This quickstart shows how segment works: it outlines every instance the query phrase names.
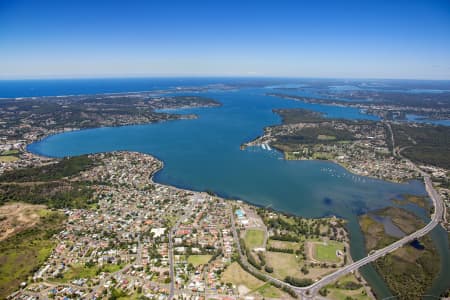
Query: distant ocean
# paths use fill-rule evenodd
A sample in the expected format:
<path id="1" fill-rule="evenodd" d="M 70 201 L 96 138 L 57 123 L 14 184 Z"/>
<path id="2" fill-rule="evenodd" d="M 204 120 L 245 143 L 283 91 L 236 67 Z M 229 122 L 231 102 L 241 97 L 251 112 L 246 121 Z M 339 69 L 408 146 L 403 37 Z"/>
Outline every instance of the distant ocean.
<path id="1" fill-rule="evenodd" d="M 191 87 L 204 86 L 212 84 L 235 84 L 248 83 L 253 84 L 256 82 L 265 83 L 293 81 L 295 79 L 245 78 L 226 78 L 214 77 L 212 78 L 132 78 L 80 79 L 61 79 L 23 80 L 0 80 L 0 98 L 30 97 L 39 96 L 48 96 L 67 95 L 90 94 L 107 93 L 130 92 L 149 91 L 166 89 L 180 87 Z"/>
<path id="2" fill-rule="evenodd" d="M 352 256 L 356 259 L 365 256 L 364 243 L 357 220 L 358 214 L 392 204 L 391 199 L 405 193 L 425 194 L 424 185 L 418 181 L 402 184 L 397 184 L 353 175 L 338 165 L 322 161 L 285 161 L 279 152 L 258 148 L 241 151 L 239 146 L 261 134 L 264 127 L 279 123 L 281 119 L 271 111 L 275 108 L 302 108 L 321 112 L 332 118 L 361 119 L 378 119 L 355 108 L 306 103 L 267 96 L 271 88 L 282 85 L 292 86 L 303 81 L 299 79 L 241 78 L 131 78 L 127 79 L 21 80 L 0 81 L 0 98 L 110 93 L 164 90 L 180 87 L 204 87 L 208 85 L 219 84 L 247 87 L 235 90 L 214 90 L 202 91 L 200 95 L 214 98 L 224 105 L 217 108 L 202 108 L 178 111 L 198 114 L 199 118 L 195 120 L 186 120 L 144 125 L 94 129 L 71 132 L 52 136 L 29 146 L 30 151 L 43 155 L 59 157 L 106 151 L 123 150 L 137 151 L 154 155 L 165 162 L 165 168 L 155 176 L 155 181 L 195 190 L 212 190 L 223 196 L 239 198 L 261 205 L 308 217 L 336 215 L 346 218 L 352 238 L 351 247 Z M 387 287 L 371 266 L 365 266 L 362 272 L 380 296 L 390 296 Z M 442 265 L 449 264 L 447 235 L 443 232 L 435 230 L 432 237 L 444 259 Z M 438 293 L 444 289 L 450 267 L 439 278 L 430 292 Z"/>

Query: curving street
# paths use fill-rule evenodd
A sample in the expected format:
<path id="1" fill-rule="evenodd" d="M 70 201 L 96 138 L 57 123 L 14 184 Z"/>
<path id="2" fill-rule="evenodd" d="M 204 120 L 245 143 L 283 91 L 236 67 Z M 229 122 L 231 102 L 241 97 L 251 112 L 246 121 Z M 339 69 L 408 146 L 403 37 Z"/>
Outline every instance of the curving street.
<path id="1" fill-rule="evenodd" d="M 252 272 L 258 273 L 266 278 L 267 281 L 276 283 L 279 285 L 288 287 L 296 291 L 302 299 L 313 299 L 320 289 L 333 282 L 342 276 L 357 270 L 361 267 L 376 260 L 381 257 L 391 252 L 392 252 L 416 239 L 421 237 L 427 234 L 437 226 L 443 218 L 444 206 L 442 201 L 439 195 L 433 187 L 429 176 L 424 174 L 424 183 L 429 196 L 432 200 L 434 207 L 434 211 L 431 217 L 431 221 L 426 226 L 395 242 L 384 248 L 377 250 L 366 257 L 345 266 L 331 274 L 326 276 L 307 287 L 299 287 L 293 286 L 283 281 L 261 272 L 248 263 L 246 257 L 242 253 L 235 225 L 233 213 L 231 213 L 233 234 L 242 263 L 246 265 Z"/>

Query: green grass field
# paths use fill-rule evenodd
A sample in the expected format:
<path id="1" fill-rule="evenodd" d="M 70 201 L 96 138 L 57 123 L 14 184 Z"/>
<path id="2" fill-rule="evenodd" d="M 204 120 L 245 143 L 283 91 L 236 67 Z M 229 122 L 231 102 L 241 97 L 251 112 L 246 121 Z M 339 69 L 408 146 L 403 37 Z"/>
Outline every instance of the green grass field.
<path id="1" fill-rule="evenodd" d="M 314 252 L 313 250 L 314 255 L 314 259 L 324 262 L 335 262 L 335 263 L 340 261 L 340 259 L 336 254 L 337 250 L 339 250 L 343 251 L 344 247 L 342 243 L 331 241 L 329 241 L 325 243 L 314 243 Z"/>
<path id="2" fill-rule="evenodd" d="M 20 153 L 19 150 L 9 150 L 2 152 L 1 155 L 16 155 Z"/>
<path id="3" fill-rule="evenodd" d="M 290 249 L 295 250 L 299 249 L 299 245 L 301 245 L 297 242 L 293 242 L 285 241 L 273 240 L 269 239 L 268 242 L 268 246 L 271 247 L 282 249 Z"/>
<path id="4" fill-rule="evenodd" d="M 302 275 L 300 271 L 301 266 L 298 261 L 294 254 L 283 253 L 277 252 L 272 252 L 268 251 L 266 254 L 266 258 L 267 264 L 273 267 L 274 271 L 272 275 L 275 277 L 283 280 L 286 276 L 290 276 L 299 277 Z"/>
<path id="5" fill-rule="evenodd" d="M 245 239 L 244 237 L 245 244 L 247 248 L 252 249 L 260 247 L 262 247 L 264 242 L 264 232 L 263 230 L 255 229 L 247 229 L 245 233 Z"/>
<path id="6" fill-rule="evenodd" d="M 120 270 L 123 266 L 112 264 L 106 264 L 101 267 L 97 266 L 87 267 L 84 264 L 72 265 L 69 270 L 63 274 L 62 282 L 69 282 L 75 279 L 84 278 L 89 279 L 94 277 L 101 272 L 112 273 Z"/>
<path id="7" fill-rule="evenodd" d="M 202 265 L 207 264 L 210 259 L 211 259 L 212 255 L 190 255 L 188 258 L 188 263 L 190 263 L 196 267 L 200 265 Z"/>
<path id="8" fill-rule="evenodd" d="M 320 140 L 324 140 L 328 141 L 335 140 L 336 138 L 335 136 L 327 135 L 323 135 L 321 134 L 317 136 L 317 139 Z"/>
<path id="9" fill-rule="evenodd" d="M 19 159 L 15 156 L 7 155 L 5 156 L 0 156 L 0 162 L 13 162 L 18 160 Z"/>
<path id="10" fill-rule="evenodd" d="M 221 277 L 221 281 L 225 283 L 231 283 L 235 285 L 242 285 L 246 286 L 250 290 L 254 290 L 258 288 L 264 284 L 264 282 L 258 279 L 244 270 L 242 268 L 237 262 L 233 262 L 231 265 L 226 268 Z"/>
<path id="11" fill-rule="evenodd" d="M 345 287 L 349 283 L 353 283 L 360 284 L 356 278 L 353 274 L 348 274 L 341 278 L 336 282 L 327 286 L 328 294 L 326 298 L 333 300 L 343 300 L 350 299 L 347 297 L 351 297 L 351 299 L 360 300 L 367 300 L 371 299 L 366 293 L 364 287 L 362 287 L 355 289 L 349 289 Z"/>
<path id="12" fill-rule="evenodd" d="M 69 282 L 75 279 L 83 278 L 87 279 L 92 278 L 96 276 L 98 270 L 98 266 L 87 267 L 81 264 L 79 265 L 74 265 L 70 267 L 70 269 L 63 274 L 62 282 Z"/>
<path id="13" fill-rule="evenodd" d="M 327 295 L 327 299 L 336 300 L 346 300 L 350 298 L 356 300 L 367 300 L 372 299 L 364 293 L 364 289 L 362 288 L 355 291 L 331 288 L 329 289 L 330 293 L 331 294 Z"/>
<path id="14" fill-rule="evenodd" d="M 265 283 L 265 284 L 261 286 L 255 290 L 253 291 L 259 293 L 262 297 L 267 298 L 280 298 L 281 294 L 280 290 L 276 288 L 269 283 Z"/>

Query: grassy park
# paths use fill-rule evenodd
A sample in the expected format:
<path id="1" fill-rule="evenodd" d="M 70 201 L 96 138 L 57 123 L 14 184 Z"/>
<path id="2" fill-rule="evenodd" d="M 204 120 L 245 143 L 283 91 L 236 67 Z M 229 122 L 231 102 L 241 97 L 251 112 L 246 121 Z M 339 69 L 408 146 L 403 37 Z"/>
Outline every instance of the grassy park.
<path id="1" fill-rule="evenodd" d="M 198 267 L 196 266 L 207 264 L 210 259 L 211 259 L 212 255 L 190 255 L 188 258 L 188 263 L 191 263 L 194 267 Z"/>
<path id="2" fill-rule="evenodd" d="M 284 293 L 278 289 L 274 287 L 269 283 L 263 282 L 244 270 L 236 261 L 228 267 L 222 275 L 221 281 L 225 283 L 231 283 L 237 287 L 241 295 L 254 294 L 259 294 L 263 297 L 268 298 L 278 298 L 285 295 Z"/>
<path id="3" fill-rule="evenodd" d="M 18 157 L 10 155 L 3 155 L 5 156 L 0 156 L 0 162 L 13 162 L 18 160 Z"/>
<path id="4" fill-rule="evenodd" d="M 255 229 L 250 229 L 246 230 L 244 239 L 246 247 L 250 249 L 258 248 L 259 247 L 263 246 L 264 240 L 264 232 L 263 230 Z"/>
<path id="5" fill-rule="evenodd" d="M 338 250 L 343 251 L 344 247 L 345 246 L 341 243 L 333 241 L 329 241 L 327 242 L 313 243 L 314 250 L 313 253 L 314 259 L 323 262 L 332 262 L 336 263 L 340 261 L 341 259 L 337 256 L 337 252 Z"/>
<path id="6" fill-rule="evenodd" d="M 268 251 L 270 252 L 266 252 L 266 256 L 267 264 L 273 267 L 274 271 L 273 274 L 275 278 L 283 279 L 287 276 L 301 276 L 300 269 L 300 265 L 297 259 L 294 254 L 285 253 L 277 252 L 272 252 Z"/>
<path id="7" fill-rule="evenodd" d="M 269 239 L 268 241 L 268 245 L 269 249 L 271 247 L 281 249 L 290 249 L 295 251 L 296 250 L 299 248 L 299 244 L 298 242 L 282 241 Z"/>
<path id="8" fill-rule="evenodd" d="M 122 267 L 121 265 L 111 264 L 107 264 L 101 267 L 95 266 L 87 266 L 83 264 L 78 264 L 70 267 L 68 271 L 64 273 L 61 282 L 69 282 L 73 280 L 82 278 L 89 279 L 95 277 L 99 272 L 113 273 L 120 270 Z"/>
<path id="9" fill-rule="evenodd" d="M 258 279 L 244 270 L 237 262 L 233 262 L 223 273 L 221 279 L 222 282 L 227 283 L 231 283 L 237 286 L 243 285 L 249 290 L 254 290 L 263 285 L 265 283 Z"/>
<path id="10" fill-rule="evenodd" d="M 325 294 L 327 299 L 338 300 L 345 300 L 350 298 L 357 300 L 366 300 L 371 299 L 367 294 L 364 287 L 356 278 L 353 274 L 349 274 L 339 279 L 334 283 L 329 285 L 325 288 L 321 290 L 322 296 Z"/>

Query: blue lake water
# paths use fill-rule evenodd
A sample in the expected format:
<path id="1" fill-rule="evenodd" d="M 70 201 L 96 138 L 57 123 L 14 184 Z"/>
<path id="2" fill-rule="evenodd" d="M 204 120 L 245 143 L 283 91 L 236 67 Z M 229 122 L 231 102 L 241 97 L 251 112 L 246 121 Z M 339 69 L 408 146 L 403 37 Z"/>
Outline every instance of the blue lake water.
<path id="1" fill-rule="evenodd" d="M 375 117 L 363 114 L 356 109 L 306 103 L 265 96 L 266 88 L 243 88 L 235 91 L 223 91 L 205 92 L 200 95 L 211 97 L 221 102 L 223 107 L 180 110 L 179 113 L 196 113 L 200 118 L 193 120 L 183 120 L 145 125 L 92 129 L 53 135 L 29 146 L 29 150 L 35 153 L 55 157 L 119 150 L 137 151 L 154 155 L 164 161 L 165 167 L 155 175 L 155 181 L 195 190 L 212 190 L 225 197 L 242 199 L 252 203 L 307 217 L 334 215 L 346 218 L 349 223 L 348 227 L 352 237 L 351 248 L 352 256 L 357 260 L 365 255 L 363 238 L 357 222 L 357 215 L 374 209 L 392 205 L 391 199 L 406 193 L 424 195 L 425 191 L 422 182 L 414 181 L 402 185 L 353 175 L 340 166 L 324 161 L 284 161 L 280 153 L 253 147 L 241 152 L 239 146 L 263 133 L 263 128 L 280 122 L 279 117 L 272 112 L 273 108 L 301 107 L 325 113 L 328 117 L 354 119 L 375 119 Z M 117 82 L 104 85 L 98 82 L 77 92 L 77 88 L 84 85 L 78 82 L 75 86 L 65 83 L 55 90 L 53 95 L 59 94 L 93 93 L 99 83 L 102 87 L 97 92 L 117 92 Z M 163 80 L 145 88 L 145 82 L 135 82 L 130 86 L 123 83 L 120 91 L 145 90 L 171 88 L 183 84 L 187 86 L 199 84 L 194 80 L 186 82 Z M 390 294 L 385 284 L 370 265 L 361 270 L 381 298 Z M 441 245 L 442 254 L 448 253 L 442 249 L 448 244 L 446 234 L 438 234 L 439 239 L 445 238 L 446 244 Z M 435 290 L 442 289 L 442 283 Z"/>

